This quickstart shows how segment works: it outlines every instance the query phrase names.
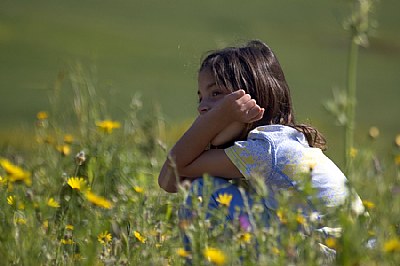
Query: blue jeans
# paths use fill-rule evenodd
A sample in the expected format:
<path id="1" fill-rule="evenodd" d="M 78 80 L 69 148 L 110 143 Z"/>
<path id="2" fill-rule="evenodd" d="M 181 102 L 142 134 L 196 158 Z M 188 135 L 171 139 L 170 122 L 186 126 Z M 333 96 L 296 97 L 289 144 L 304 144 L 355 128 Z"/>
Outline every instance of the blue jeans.
<path id="1" fill-rule="evenodd" d="M 202 204 L 203 199 L 199 201 L 199 197 L 204 198 L 204 196 L 209 196 L 207 210 L 206 219 L 210 219 L 212 227 L 214 222 L 220 224 L 222 223 L 226 224 L 227 223 L 238 222 L 241 230 L 246 231 L 252 231 L 252 226 L 250 222 L 250 217 L 248 212 L 252 207 L 254 203 L 254 194 L 248 189 L 244 189 L 240 190 L 238 185 L 232 183 L 225 179 L 217 177 L 209 177 L 207 183 L 203 177 L 202 177 L 193 181 L 190 189 L 189 194 L 185 200 L 185 202 L 181 207 L 179 214 L 180 221 L 183 223 L 190 221 L 193 216 L 193 211 L 194 207 L 193 204 Z M 216 200 L 223 194 L 233 195 L 224 220 L 215 221 L 215 216 L 212 215 L 220 208 L 220 203 Z M 262 199 L 261 205 L 264 209 L 261 219 L 266 227 L 268 225 L 269 217 L 268 209 L 264 203 L 264 199 Z M 190 250 L 190 242 L 187 236 L 184 233 L 184 245 L 186 250 Z"/>

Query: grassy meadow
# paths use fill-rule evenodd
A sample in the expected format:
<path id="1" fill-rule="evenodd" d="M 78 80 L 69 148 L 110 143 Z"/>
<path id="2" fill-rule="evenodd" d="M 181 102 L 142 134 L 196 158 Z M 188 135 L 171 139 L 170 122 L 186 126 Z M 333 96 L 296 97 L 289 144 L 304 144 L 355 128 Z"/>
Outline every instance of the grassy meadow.
<path id="1" fill-rule="evenodd" d="M 4 0 L 1 5 L 0 20 L 0 90 L 3 95 L 0 99 L 0 143 L 21 145 L 21 141 L 15 141 L 15 136 L 31 132 L 35 113 L 50 108 L 48 97 L 60 72 L 66 73 L 78 62 L 91 69 L 99 94 L 107 100 L 110 115 L 116 118 L 125 116 L 132 97 L 140 93 L 146 109 L 150 110 L 158 104 L 167 123 L 171 128 L 185 121 L 190 121 L 196 114 L 196 73 L 201 56 L 207 51 L 253 38 L 258 38 L 268 43 L 276 52 L 286 73 L 287 79 L 291 87 L 298 120 L 313 123 L 327 136 L 331 148 L 327 152 L 342 164 L 342 133 L 323 106 L 323 102 L 331 98 L 333 89 L 341 89 L 345 86 L 349 35 L 343 28 L 344 21 L 349 15 L 350 1 L 269 1 L 257 0 L 248 5 L 239 0 L 217 2 L 208 0 L 194 3 L 180 0 L 168 1 L 134 1 L 118 0 L 113 2 L 92 0 L 88 1 L 14 1 Z M 357 103 L 357 137 L 364 141 L 371 126 L 377 126 L 381 132 L 379 147 L 387 148 L 399 130 L 400 123 L 393 117 L 400 112 L 398 101 L 400 93 L 396 86 L 399 82 L 400 52 L 399 18 L 396 14 L 400 4 L 393 0 L 378 1 L 370 19 L 376 26 L 370 37 L 370 47 L 362 49 L 359 60 Z M 67 83 L 62 90 L 65 99 L 71 99 L 71 92 Z M 72 117 L 69 106 L 64 106 L 66 111 L 63 115 Z"/>
<path id="2" fill-rule="evenodd" d="M 260 208 L 256 203 L 251 211 L 253 232 L 240 231 L 236 223 L 212 227 L 206 216 L 207 197 L 196 199 L 195 215 L 192 221 L 179 221 L 177 217 L 181 202 L 188 192 L 184 185 L 174 196 L 161 191 L 156 181 L 158 173 L 173 140 L 181 134 L 196 114 L 196 71 L 202 55 L 207 51 L 253 38 L 264 40 L 275 50 L 285 71 L 292 93 L 298 120 L 316 125 L 328 138 L 328 153 L 341 167 L 344 163 L 343 152 L 343 130 L 323 105 L 333 97 L 333 91 L 345 88 L 349 33 L 343 29 L 343 21 L 349 14 L 349 1 L 267 1 L 257 0 L 247 4 L 242 1 L 202 1 L 192 2 L 180 0 L 118 1 L 4 1 L 0 5 L 0 178 L 0 265 L 138 265 L 183 265 L 189 260 L 195 265 L 396 265 L 400 262 L 400 140 L 398 72 L 400 66 L 399 3 L 393 0 L 379 1 L 370 19 L 377 27 L 369 36 L 369 47 L 360 49 L 358 65 L 355 146 L 351 151 L 353 167 L 349 185 L 360 194 L 367 212 L 359 216 L 354 215 L 350 201 L 341 209 L 330 210 L 322 224 L 342 229 L 316 231 L 321 221 L 309 218 L 289 208 L 293 195 L 282 192 L 279 210 L 271 210 L 272 220 L 269 228 L 264 228 L 259 220 Z M 181 239 L 183 231 L 191 239 L 192 253 L 184 251 Z M 225 201 L 213 216 L 223 219 L 229 201 Z M 324 253 L 322 247 L 337 250 L 336 261 Z M 260 182 L 256 200 L 265 196 L 265 188 Z M 313 192 L 306 189 L 304 197 Z"/>

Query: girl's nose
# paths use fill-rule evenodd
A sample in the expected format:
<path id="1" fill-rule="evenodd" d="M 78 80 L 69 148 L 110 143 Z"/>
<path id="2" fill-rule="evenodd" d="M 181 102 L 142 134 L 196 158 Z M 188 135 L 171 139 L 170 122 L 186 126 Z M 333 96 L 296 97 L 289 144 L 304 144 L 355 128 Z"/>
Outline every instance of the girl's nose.
<path id="1" fill-rule="evenodd" d="M 210 108 L 208 105 L 200 103 L 198 107 L 198 111 L 200 115 L 204 114 L 211 109 Z"/>

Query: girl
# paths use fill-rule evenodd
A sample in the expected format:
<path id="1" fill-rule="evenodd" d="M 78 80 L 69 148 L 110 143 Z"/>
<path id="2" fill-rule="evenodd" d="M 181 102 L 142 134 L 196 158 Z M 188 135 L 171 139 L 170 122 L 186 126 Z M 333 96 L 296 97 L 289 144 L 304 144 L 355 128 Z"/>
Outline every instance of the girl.
<path id="1" fill-rule="evenodd" d="M 255 40 L 241 47 L 230 47 L 210 53 L 203 61 L 199 70 L 198 81 L 199 115 L 192 125 L 176 143 L 163 166 L 159 176 L 159 185 L 168 192 L 176 192 L 178 184 L 185 180 L 195 181 L 198 185 L 203 186 L 201 177 L 205 174 L 219 178 L 214 180 L 215 185 L 224 185 L 223 189 L 217 189 L 213 195 L 214 207 L 218 205 L 217 198 L 222 192 L 234 195 L 228 219 L 233 218 L 234 209 L 243 210 L 243 200 L 236 185 L 226 180 L 246 179 L 251 186 L 255 179 L 261 177 L 269 192 L 265 204 L 274 209 L 279 207 L 274 195 L 280 190 L 297 189 L 305 184 L 301 177 L 310 172 L 311 185 L 316 192 L 316 198 L 325 207 L 342 205 L 348 195 L 345 176 L 333 162 L 322 153 L 325 148 L 325 140 L 318 130 L 310 126 L 296 123 L 293 112 L 289 88 L 280 64 L 271 49 L 261 41 Z M 357 196 L 356 211 L 361 212 L 363 208 Z"/>

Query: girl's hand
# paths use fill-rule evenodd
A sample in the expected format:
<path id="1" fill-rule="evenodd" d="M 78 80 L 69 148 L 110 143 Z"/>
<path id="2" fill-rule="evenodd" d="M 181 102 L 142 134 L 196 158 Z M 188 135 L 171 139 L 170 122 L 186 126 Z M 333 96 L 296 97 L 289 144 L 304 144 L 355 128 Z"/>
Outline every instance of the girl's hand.
<path id="1" fill-rule="evenodd" d="M 229 120 L 231 122 L 251 123 L 260 120 L 263 116 L 264 112 L 264 108 L 261 108 L 256 102 L 249 94 L 246 94 L 244 90 L 237 90 L 225 96 L 221 103 L 214 108 L 215 112 L 220 112 L 224 114 L 224 118 Z"/>

